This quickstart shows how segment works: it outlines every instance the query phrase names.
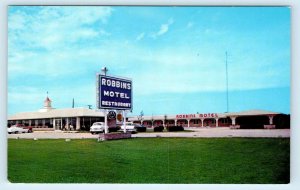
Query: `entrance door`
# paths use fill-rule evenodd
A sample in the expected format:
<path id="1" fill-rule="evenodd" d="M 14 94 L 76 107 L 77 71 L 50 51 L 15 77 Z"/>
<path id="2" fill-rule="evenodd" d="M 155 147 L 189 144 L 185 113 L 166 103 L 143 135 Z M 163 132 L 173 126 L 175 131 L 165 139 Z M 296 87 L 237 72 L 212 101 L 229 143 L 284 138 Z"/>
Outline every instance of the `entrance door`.
<path id="1" fill-rule="evenodd" d="M 55 130 L 62 130 L 61 125 L 62 127 L 62 119 L 61 118 L 59 119 L 55 119 Z"/>

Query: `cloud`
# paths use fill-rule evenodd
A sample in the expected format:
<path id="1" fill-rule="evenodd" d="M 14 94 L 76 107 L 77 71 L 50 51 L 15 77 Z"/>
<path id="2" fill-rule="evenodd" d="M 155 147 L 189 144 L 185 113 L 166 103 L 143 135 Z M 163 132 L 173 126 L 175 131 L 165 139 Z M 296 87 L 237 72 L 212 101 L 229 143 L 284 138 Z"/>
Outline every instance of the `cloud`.
<path id="1" fill-rule="evenodd" d="M 138 41 L 144 38 L 145 34 L 144 32 L 142 33 L 141 33 L 136 37 L 136 41 Z"/>
<path id="2" fill-rule="evenodd" d="M 93 39 L 109 34 L 105 31 L 104 26 L 113 11 L 110 7 L 66 7 L 46 6 L 30 12 L 30 13 L 21 7 L 12 7 L 15 9 L 10 9 L 8 25 L 9 39 L 9 46 L 13 44 L 14 51 L 27 49 L 38 48 L 49 50 L 60 49 L 77 43 L 87 39 Z M 18 47 L 22 47 L 22 49 L 18 49 Z M 18 11 L 12 11 L 16 9 Z"/>
<path id="3" fill-rule="evenodd" d="M 160 30 L 152 35 L 153 38 L 155 38 L 164 34 L 168 32 L 170 25 L 172 25 L 174 22 L 173 18 L 170 18 L 167 23 L 163 24 L 160 26 Z"/>

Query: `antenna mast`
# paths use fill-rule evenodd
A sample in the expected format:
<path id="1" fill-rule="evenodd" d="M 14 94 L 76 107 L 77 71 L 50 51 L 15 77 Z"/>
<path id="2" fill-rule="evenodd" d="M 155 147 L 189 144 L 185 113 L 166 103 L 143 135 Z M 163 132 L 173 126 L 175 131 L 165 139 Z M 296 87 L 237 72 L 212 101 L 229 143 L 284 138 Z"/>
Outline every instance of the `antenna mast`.
<path id="1" fill-rule="evenodd" d="M 226 50 L 225 54 L 226 56 L 226 96 L 227 110 L 227 114 L 229 111 L 229 105 L 228 90 L 228 64 L 227 59 L 228 55 Z"/>

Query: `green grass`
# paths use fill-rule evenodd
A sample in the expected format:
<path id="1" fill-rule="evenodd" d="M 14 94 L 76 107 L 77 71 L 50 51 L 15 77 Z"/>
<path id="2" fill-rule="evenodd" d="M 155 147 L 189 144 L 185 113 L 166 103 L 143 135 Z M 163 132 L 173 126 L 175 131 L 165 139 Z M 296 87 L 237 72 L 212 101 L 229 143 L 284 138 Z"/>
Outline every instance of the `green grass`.
<path id="1" fill-rule="evenodd" d="M 132 139 L 98 142 L 95 140 L 72 140 L 66 143 L 64 139 L 58 140 L 37 140 L 39 141 L 8 139 L 8 177 L 9 181 L 19 183 L 140 183 L 170 183 L 174 184 L 179 183 L 191 183 L 195 184 L 210 183 L 255 183 L 259 184 L 272 183 L 289 183 L 289 165 L 290 138 L 284 138 L 173 138 L 137 138 Z"/>

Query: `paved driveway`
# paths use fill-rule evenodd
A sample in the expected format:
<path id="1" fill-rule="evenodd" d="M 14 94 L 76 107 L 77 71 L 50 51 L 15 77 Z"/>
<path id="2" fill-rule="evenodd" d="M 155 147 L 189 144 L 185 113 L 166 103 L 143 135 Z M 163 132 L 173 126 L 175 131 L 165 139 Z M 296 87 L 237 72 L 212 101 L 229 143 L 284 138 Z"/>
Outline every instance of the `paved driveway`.
<path id="1" fill-rule="evenodd" d="M 272 137 L 276 138 L 281 137 L 290 137 L 290 129 L 240 129 L 218 128 L 190 128 L 186 130 L 192 130 L 192 132 L 159 132 L 139 133 L 131 135 L 134 137 L 180 137 L 201 138 L 224 137 Z M 99 135 L 93 135 L 89 133 L 65 132 L 59 131 L 43 132 L 39 132 L 37 131 L 33 133 L 19 134 L 8 134 L 8 138 L 35 139 L 33 138 L 42 139 L 97 139 Z"/>

